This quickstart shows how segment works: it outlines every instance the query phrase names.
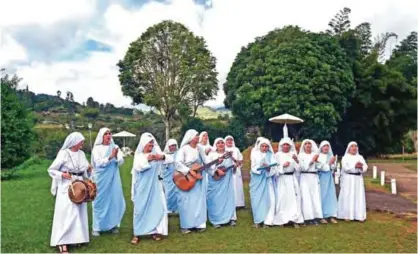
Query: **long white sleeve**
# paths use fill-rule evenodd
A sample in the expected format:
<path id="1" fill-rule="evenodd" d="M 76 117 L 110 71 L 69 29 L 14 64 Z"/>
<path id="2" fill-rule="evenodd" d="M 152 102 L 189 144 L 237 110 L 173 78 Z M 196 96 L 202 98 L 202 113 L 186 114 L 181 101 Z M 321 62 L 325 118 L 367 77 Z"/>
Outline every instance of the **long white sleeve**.
<path id="1" fill-rule="evenodd" d="M 368 166 L 363 156 L 359 155 L 358 156 L 360 160 L 359 163 L 360 161 L 363 165 L 362 170 L 363 173 L 367 172 Z"/>
<path id="2" fill-rule="evenodd" d="M 134 159 L 133 168 L 135 171 L 142 172 L 151 168 L 151 166 L 146 156 L 142 153 L 140 154 L 136 154 Z"/>
<path id="3" fill-rule="evenodd" d="M 124 162 L 123 154 L 118 146 L 115 146 L 119 148 L 118 154 L 117 155 L 117 159 L 116 157 L 118 165 L 119 166 L 121 166 Z"/>
<path id="4" fill-rule="evenodd" d="M 92 151 L 93 162 L 96 168 L 97 167 L 101 167 L 101 168 L 105 167 L 110 164 L 109 156 L 105 156 L 106 150 L 104 150 L 109 148 L 107 146 L 99 145 L 95 145 Z M 118 155 L 119 157 L 119 152 Z"/>
<path id="5" fill-rule="evenodd" d="M 355 163 L 352 162 L 352 159 L 351 159 L 346 156 L 345 155 L 342 159 L 342 171 L 343 171 L 347 173 L 358 173 L 358 172 L 355 167 Z"/>
<path id="6" fill-rule="evenodd" d="M 165 158 L 163 162 L 164 165 L 170 164 L 174 162 L 174 158 L 172 154 L 170 154 L 164 153 Z"/>
<path id="7" fill-rule="evenodd" d="M 175 160 L 175 166 L 176 170 L 183 174 L 183 175 L 187 175 L 190 169 L 185 164 L 185 152 L 184 150 L 186 146 L 182 147 L 178 150 L 178 153 Z"/>
<path id="8" fill-rule="evenodd" d="M 299 164 L 292 158 L 290 154 L 288 156 L 283 154 L 284 153 L 277 152 L 275 156 L 275 157 L 277 161 L 278 165 L 275 170 L 277 176 L 278 175 L 283 174 L 289 172 L 293 172 L 299 170 Z M 286 167 L 284 167 L 285 162 L 289 162 L 289 165 Z"/>
<path id="9" fill-rule="evenodd" d="M 260 156 L 254 156 L 252 160 L 251 161 L 251 172 L 255 174 L 261 174 L 261 170 L 258 169 L 262 167 L 263 159 L 260 158 Z"/>
<path id="10" fill-rule="evenodd" d="M 301 155 L 300 155 L 298 159 L 299 159 L 299 170 L 302 171 L 310 171 L 308 172 L 316 171 L 315 167 L 315 163 L 312 163 L 312 160 L 314 155 L 312 154 L 303 154 Z"/>
<path id="11" fill-rule="evenodd" d="M 212 176 L 214 176 L 217 169 L 219 165 L 215 164 L 213 165 L 208 169 L 208 173 Z M 219 158 L 218 153 L 214 152 L 210 152 L 208 156 L 208 160 L 214 160 Z"/>
<path id="12" fill-rule="evenodd" d="M 59 170 L 66 161 L 66 156 L 65 151 L 60 150 L 57 156 L 53 162 L 48 169 L 48 172 L 52 179 L 60 181 L 61 179 L 62 181 L 62 176 L 63 172 Z"/>

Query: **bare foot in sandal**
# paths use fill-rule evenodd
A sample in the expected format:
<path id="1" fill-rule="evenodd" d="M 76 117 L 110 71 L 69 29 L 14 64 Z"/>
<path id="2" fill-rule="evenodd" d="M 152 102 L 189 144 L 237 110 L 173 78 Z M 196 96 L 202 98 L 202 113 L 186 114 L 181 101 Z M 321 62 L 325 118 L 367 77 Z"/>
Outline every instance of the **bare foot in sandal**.
<path id="1" fill-rule="evenodd" d="M 59 247 L 58 245 L 59 253 L 66 253 L 64 254 L 69 253 L 66 245 L 60 245 Z"/>
<path id="2" fill-rule="evenodd" d="M 136 245 L 138 244 L 140 240 L 139 237 L 135 236 L 134 236 L 131 241 L 131 244 Z"/>
<path id="3" fill-rule="evenodd" d="M 162 240 L 162 236 L 158 234 L 155 234 L 152 236 L 153 240 L 158 241 Z"/>

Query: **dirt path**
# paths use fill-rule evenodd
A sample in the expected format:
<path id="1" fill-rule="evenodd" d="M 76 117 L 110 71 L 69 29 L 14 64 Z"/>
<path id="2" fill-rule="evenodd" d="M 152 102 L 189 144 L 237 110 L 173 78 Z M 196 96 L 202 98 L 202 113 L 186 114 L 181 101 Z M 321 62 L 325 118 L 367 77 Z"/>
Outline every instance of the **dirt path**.
<path id="1" fill-rule="evenodd" d="M 386 177 L 388 182 L 391 179 L 396 179 L 397 185 L 397 189 L 398 193 L 402 195 L 415 201 L 417 201 L 417 172 L 412 171 L 405 167 L 403 163 L 371 163 L 369 166 L 368 175 L 372 175 L 373 166 L 377 166 L 378 172 L 378 176 L 380 179 L 380 171 L 385 171 L 385 179 Z"/>

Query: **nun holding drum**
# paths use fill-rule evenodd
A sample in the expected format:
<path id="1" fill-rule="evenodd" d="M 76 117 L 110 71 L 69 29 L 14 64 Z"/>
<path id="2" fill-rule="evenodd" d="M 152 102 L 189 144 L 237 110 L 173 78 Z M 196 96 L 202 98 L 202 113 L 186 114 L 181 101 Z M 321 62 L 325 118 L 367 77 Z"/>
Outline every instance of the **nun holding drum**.
<path id="1" fill-rule="evenodd" d="M 80 148 L 83 146 L 84 138 L 82 134 L 78 132 L 72 132 L 66 139 L 56 158 L 47 170 L 52 179 L 51 193 L 56 197 L 50 245 L 58 247 L 60 252 L 64 253 L 68 252 L 67 245 L 74 244 L 80 244 L 89 242 L 87 203 L 83 202 L 79 204 L 74 203 L 69 196 L 69 190 L 73 180 L 83 180 L 83 178 L 88 178 L 91 167 L 88 162 L 84 153 Z"/>

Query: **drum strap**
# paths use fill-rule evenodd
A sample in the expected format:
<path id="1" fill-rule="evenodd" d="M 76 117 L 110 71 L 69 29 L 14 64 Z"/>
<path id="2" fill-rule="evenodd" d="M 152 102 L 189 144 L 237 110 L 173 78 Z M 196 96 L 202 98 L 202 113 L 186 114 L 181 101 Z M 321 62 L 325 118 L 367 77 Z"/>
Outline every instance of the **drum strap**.
<path id="1" fill-rule="evenodd" d="M 75 164 L 74 163 L 69 152 L 66 150 L 67 154 L 71 161 L 73 166 L 74 170 L 76 170 Z M 75 192 L 73 186 L 73 182 L 70 183 L 71 189 L 73 194 L 75 194 Z"/>
<path id="2" fill-rule="evenodd" d="M 77 168 L 76 168 L 74 163 L 69 152 L 66 150 L 67 153 L 69 158 L 70 158 L 71 161 L 74 169 L 75 170 L 79 169 Z"/>

